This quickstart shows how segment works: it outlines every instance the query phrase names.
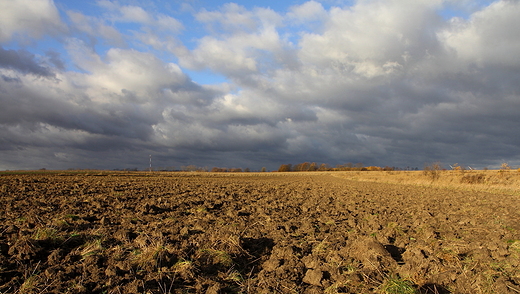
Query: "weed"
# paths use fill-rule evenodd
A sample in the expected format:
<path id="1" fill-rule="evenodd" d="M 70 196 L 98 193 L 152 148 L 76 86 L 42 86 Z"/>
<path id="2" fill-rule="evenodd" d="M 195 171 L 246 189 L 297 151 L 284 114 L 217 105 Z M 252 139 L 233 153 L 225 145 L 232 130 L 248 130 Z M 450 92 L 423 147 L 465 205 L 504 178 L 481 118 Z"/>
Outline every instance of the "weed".
<path id="1" fill-rule="evenodd" d="M 25 268 L 24 275 L 24 282 L 20 286 L 17 292 L 22 294 L 27 293 L 44 293 L 51 284 L 48 279 L 42 279 L 40 276 L 39 265 L 40 267 L 40 262 L 38 262 L 35 267 L 31 270 Z"/>
<path id="2" fill-rule="evenodd" d="M 316 253 L 325 252 L 329 246 L 329 243 L 331 243 L 325 240 L 328 238 L 325 238 L 317 244 L 313 249 L 313 252 Z"/>
<path id="3" fill-rule="evenodd" d="M 206 255 L 212 258 L 214 264 L 220 264 L 226 267 L 229 267 L 233 265 L 233 261 L 231 255 L 225 251 L 218 250 L 212 249 L 201 249 L 200 252 L 204 255 Z"/>
<path id="4" fill-rule="evenodd" d="M 380 287 L 380 289 L 381 293 L 390 294 L 417 294 L 418 290 L 414 287 L 413 283 L 407 280 L 405 280 L 397 276 L 389 276 L 386 280 Z"/>
<path id="5" fill-rule="evenodd" d="M 194 266 L 193 267 L 193 262 L 188 260 L 182 259 L 178 260 L 173 266 L 173 271 L 176 273 L 184 272 L 190 270 L 192 270 Z"/>
<path id="6" fill-rule="evenodd" d="M 231 269 L 225 274 L 227 275 L 225 279 L 227 281 L 231 281 L 241 285 L 244 280 L 244 279 L 240 273 L 236 270 L 231 270 Z"/>
<path id="7" fill-rule="evenodd" d="M 517 258 L 520 257 L 520 241 L 518 240 L 514 240 L 513 242 L 509 243 L 509 249 L 512 255 L 512 256 Z"/>
<path id="8" fill-rule="evenodd" d="M 86 243 L 80 253 L 82 257 L 82 258 L 86 258 L 87 256 L 98 255 L 102 253 L 104 249 L 102 245 L 102 239 L 96 239 Z"/>
<path id="9" fill-rule="evenodd" d="M 76 215 L 74 215 L 68 214 L 64 216 L 65 219 L 69 219 L 74 221 L 79 219 L 80 217 Z"/>
<path id="10" fill-rule="evenodd" d="M 81 235 L 81 234 L 75 231 L 74 230 L 71 234 L 70 232 L 69 238 L 73 238 L 80 237 Z"/>
<path id="11" fill-rule="evenodd" d="M 337 223 L 333 220 L 329 220 L 331 221 L 328 221 L 324 224 L 331 226 L 335 226 L 336 224 Z"/>
<path id="12" fill-rule="evenodd" d="M 359 265 L 360 264 L 349 264 L 345 266 L 340 266 L 339 269 L 341 274 L 351 274 L 353 273 L 358 269 Z"/>
<path id="13" fill-rule="evenodd" d="M 324 293 L 327 294 L 334 294 L 338 293 L 338 288 L 339 286 L 335 284 L 334 284 L 330 286 L 325 289 Z"/>
<path id="14" fill-rule="evenodd" d="M 27 277 L 26 277 L 24 281 L 20 287 L 18 291 L 20 292 L 18 293 L 29 293 L 35 290 L 37 290 L 39 277 L 39 276 L 34 274 Z"/>
<path id="15" fill-rule="evenodd" d="M 56 229 L 52 228 L 44 227 L 46 228 L 41 228 L 37 229 L 35 233 L 33 235 L 33 239 L 40 241 L 46 240 L 50 241 L 54 243 L 57 243 L 61 241 L 61 237 L 58 233 Z"/>
<path id="16" fill-rule="evenodd" d="M 148 235 L 144 234 L 135 240 L 138 242 L 139 248 L 134 250 L 133 252 L 135 256 L 134 260 L 139 267 L 144 268 L 150 267 L 156 268 L 160 268 L 164 260 L 169 253 L 169 249 L 162 238 L 150 238 Z"/>

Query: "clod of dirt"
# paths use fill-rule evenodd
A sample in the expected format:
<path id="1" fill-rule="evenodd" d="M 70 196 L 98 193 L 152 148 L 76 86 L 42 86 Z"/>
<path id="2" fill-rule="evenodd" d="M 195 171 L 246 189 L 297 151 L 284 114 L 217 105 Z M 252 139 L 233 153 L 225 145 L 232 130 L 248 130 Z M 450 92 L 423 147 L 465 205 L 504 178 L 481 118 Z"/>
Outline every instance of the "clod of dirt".
<path id="1" fill-rule="evenodd" d="M 434 256 L 429 254 L 426 247 L 422 246 L 412 245 L 403 253 L 402 257 L 404 261 L 404 265 L 399 269 L 399 273 L 403 276 L 412 276 L 425 275 L 428 273 L 438 273 L 441 267 L 441 263 L 439 259 Z M 450 281 L 452 275 L 444 273 L 435 276 L 435 280 L 439 281 Z"/>
<path id="2" fill-rule="evenodd" d="M 321 286 L 321 281 L 323 277 L 323 273 L 321 270 L 313 269 L 308 269 L 303 279 L 303 282 L 309 284 L 317 286 Z"/>
<path id="3" fill-rule="evenodd" d="M 280 263 L 280 261 L 278 258 L 274 258 L 272 257 L 263 263 L 262 267 L 264 271 L 270 272 L 275 270 L 279 267 Z"/>
<path id="4" fill-rule="evenodd" d="M 394 268 L 397 266 L 397 262 L 393 259 L 390 253 L 386 250 L 384 246 L 372 237 L 364 236 L 352 241 L 350 255 L 351 257 L 356 259 L 362 263 L 364 267 L 371 270 L 375 270 L 382 267 L 387 268 Z"/>
<path id="5" fill-rule="evenodd" d="M 303 258 L 302 257 L 302 262 L 305 264 L 306 268 L 311 269 L 316 269 L 319 267 L 320 263 L 319 259 L 318 258 L 313 256 L 314 255 L 308 255 Z"/>

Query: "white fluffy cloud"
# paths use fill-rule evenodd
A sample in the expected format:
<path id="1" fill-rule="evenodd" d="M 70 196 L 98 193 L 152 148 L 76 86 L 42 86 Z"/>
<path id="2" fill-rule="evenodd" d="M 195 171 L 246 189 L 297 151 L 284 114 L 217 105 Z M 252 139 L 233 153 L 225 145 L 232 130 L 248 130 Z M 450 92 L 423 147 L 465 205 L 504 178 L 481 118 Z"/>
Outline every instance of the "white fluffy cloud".
<path id="1" fill-rule="evenodd" d="M 517 1 L 498 1 L 486 8 L 473 14 L 469 20 L 459 18 L 455 18 L 450 21 L 448 29 L 439 33 L 440 37 L 444 42 L 448 50 L 453 50 L 457 57 L 461 60 L 468 63 L 474 63 L 480 66 L 493 65 L 508 66 L 518 66 L 520 63 L 520 58 L 514 58 L 520 51 L 520 31 L 516 29 L 520 24 L 520 3 Z"/>
<path id="2" fill-rule="evenodd" d="M 313 1 L 309 1 L 300 5 L 292 6 L 287 14 L 290 21 L 294 21 L 298 24 L 305 24 L 308 22 L 316 21 L 320 21 L 324 20 L 327 16 L 327 12 L 319 2 Z"/>
<path id="3" fill-rule="evenodd" d="M 244 7 L 231 3 L 224 5 L 220 11 L 203 11 L 195 15 L 196 19 L 208 26 L 208 30 L 215 33 L 200 39 L 196 48 L 190 52 L 180 55 L 180 64 L 191 69 L 201 69 L 208 68 L 215 72 L 221 73 L 239 83 L 247 81 L 251 83 L 251 78 L 265 71 L 270 62 L 276 62 L 283 54 L 284 41 L 280 37 L 276 28 L 282 21 L 282 17 L 277 13 L 269 9 L 261 8 L 256 8 L 252 11 L 246 10 Z"/>
<path id="4" fill-rule="evenodd" d="M 52 0 L 13 0 L 9 1 L 0 1 L 0 11 L 2 11 L 2 17 L 0 17 L 0 42 L 10 41 L 14 34 L 24 38 L 38 38 L 46 34 L 56 34 L 64 29 L 60 19 L 59 13 Z"/>

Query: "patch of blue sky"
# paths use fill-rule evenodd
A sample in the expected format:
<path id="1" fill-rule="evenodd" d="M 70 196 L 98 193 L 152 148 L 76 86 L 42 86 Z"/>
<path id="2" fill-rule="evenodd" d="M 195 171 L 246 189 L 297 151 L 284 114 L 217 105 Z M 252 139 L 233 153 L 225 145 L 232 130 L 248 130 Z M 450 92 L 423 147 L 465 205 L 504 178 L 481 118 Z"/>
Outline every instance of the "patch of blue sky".
<path id="1" fill-rule="evenodd" d="M 208 69 L 200 70 L 197 71 L 184 68 L 182 68 L 182 70 L 185 74 L 189 76 L 190 79 L 200 85 L 215 85 L 229 82 L 226 78 L 226 77 L 222 75 L 216 74 Z"/>
<path id="2" fill-rule="evenodd" d="M 446 3 L 441 10 L 438 11 L 439 15 L 443 17 L 444 19 L 448 20 L 455 17 L 466 19 L 469 19 L 474 12 L 481 10 L 495 2 L 498 2 L 495 0 L 474 0 L 472 1 L 450 2 Z"/>
<path id="3" fill-rule="evenodd" d="M 83 14 L 92 16 L 96 15 L 100 15 L 101 11 L 100 7 L 96 3 L 95 1 L 69 1 L 55 0 L 54 3 L 59 12 L 62 19 L 66 19 L 67 17 L 66 13 L 69 11 L 74 12 L 79 12 Z"/>
<path id="4" fill-rule="evenodd" d="M 285 1 L 267 0 L 259 1 L 237 0 L 232 1 L 190 1 L 189 5 L 197 12 L 203 9 L 207 11 L 216 11 L 223 7 L 226 3 L 234 3 L 240 6 L 242 6 L 249 10 L 253 9 L 256 7 L 269 8 L 275 11 L 279 12 L 283 12 L 289 7 L 295 5 L 301 4 L 307 1 L 299 1 L 295 0 Z"/>

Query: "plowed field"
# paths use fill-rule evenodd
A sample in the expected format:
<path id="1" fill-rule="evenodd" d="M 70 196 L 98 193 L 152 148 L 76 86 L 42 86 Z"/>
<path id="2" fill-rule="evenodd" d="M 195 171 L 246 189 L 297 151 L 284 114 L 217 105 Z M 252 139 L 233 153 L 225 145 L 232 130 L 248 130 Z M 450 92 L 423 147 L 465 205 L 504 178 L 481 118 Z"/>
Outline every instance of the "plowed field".
<path id="1" fill-rule="evenodd" d="M 266 173 L 222 174 L 200 173 L 92 173 L 56 173 L 0 175 L 0 293 L 520 293 L 520 202 L 517 196 L 400 185 L 350 181 L 341 177 L 341 173 Z"/>

